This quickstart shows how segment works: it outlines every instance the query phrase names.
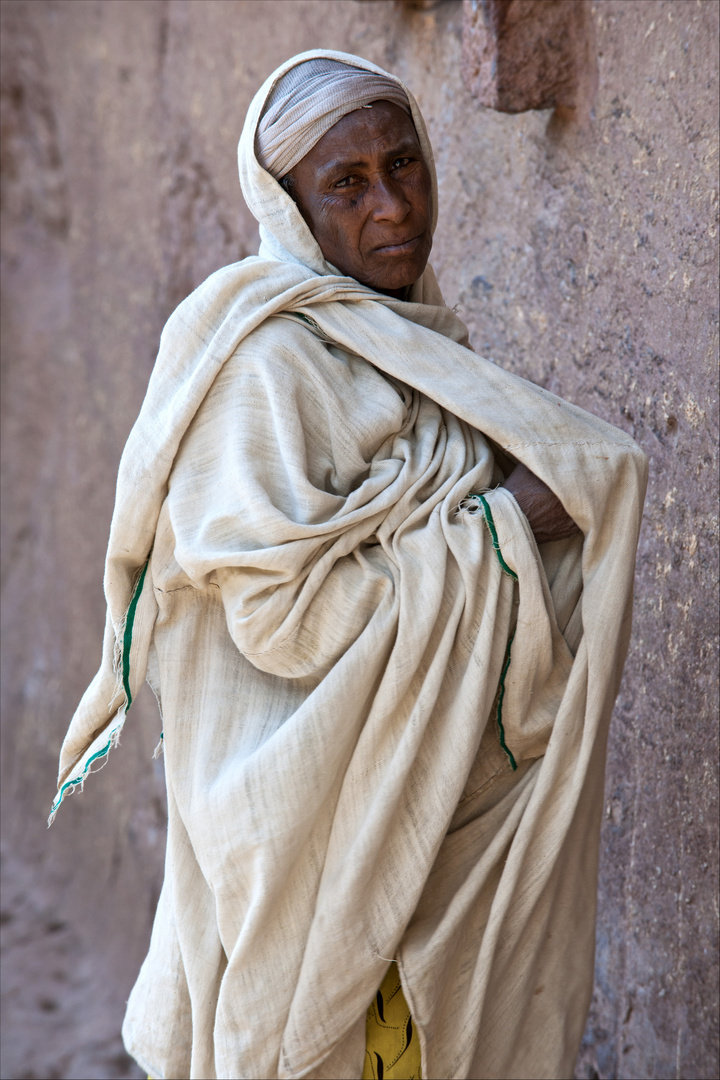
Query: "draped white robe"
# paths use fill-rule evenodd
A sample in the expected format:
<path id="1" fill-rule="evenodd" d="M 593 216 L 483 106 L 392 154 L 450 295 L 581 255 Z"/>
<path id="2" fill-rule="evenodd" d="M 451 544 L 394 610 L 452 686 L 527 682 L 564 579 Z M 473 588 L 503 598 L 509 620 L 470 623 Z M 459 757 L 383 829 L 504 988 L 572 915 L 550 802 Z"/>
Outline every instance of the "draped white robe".
<path id="1" fill-rule="evenodd" d="M 180 306 L 167 325 L 145 403 L 122 458 L 106 571 L 108 614 L 103 665 L 80 705 L 62 750 L 59 798 L 79 785 L 116 739 L 133 695 L 147 673 L 162 707 L 169 816 L 166 874 L 149 953 L 129 1003 L 124 1032 L 127 1049 L 156 1077 L 360 1077 L 363 1068 L 365 1011 L 391 958 L 397 958 L 428 1077 L 559 1077 L 571 1075 L 592 988 L 597 855 L 606 734 L 629 637 L 633 568 L 646 474 L 646 459 L 627 435 L 468 351 L 463 325 L 443 304 L 429 268 L 405 304 L 376 294 L 329 267 L 289 198 L 254 159 L 254 131 L 270 79 L 252 105 L 239 151 L 244 194 L 263 227 L 262 255 L 219 271 Z M 513 461 L 523 461 L 554 490 L 583 533 L 576 539 L 539 548 L 513 497 L 497 485 Z M 428 163 L 432 157 L 418 108 L 408 95 Z"/>

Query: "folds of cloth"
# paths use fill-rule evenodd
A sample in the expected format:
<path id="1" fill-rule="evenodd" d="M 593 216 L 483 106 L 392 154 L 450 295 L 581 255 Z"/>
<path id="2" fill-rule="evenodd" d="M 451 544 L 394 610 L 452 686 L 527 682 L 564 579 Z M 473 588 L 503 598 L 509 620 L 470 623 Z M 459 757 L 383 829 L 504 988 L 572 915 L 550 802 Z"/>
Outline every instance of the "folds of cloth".
<path id="1" fill-rule="evenodd" d="M 251 106 L 239 148 L 244 198 L 261 224 L 261 254 L 216 272 L 181 305 L 167 324 L 143 408 L 122 457 L 105 576 L 108 610 L 101 668 L 79 706 L 63 746 L 55 811 L 116 744 L 132 699 L 147 676 L 162 711 L 169 822 L 165 876 L 148 955 L 129 1001 L 123 1032 L 127 1048 L 152 1076 L 166 1078 L 358 1078 L 380 1064 L 365 1049 L 397 1027 L 406 1051 L 375 1050 L 389 1071 L 420 1049 L 423 1075 L 456 1078 L 571 1076 L 592 989 L 597 856 L 608 724 L 629 640 L 634 559 L 646 477 L 646 458 L 626 434 L 469 351 L 465 327 L 444 304 L 430 267 L 401 302 L 339 275 L 327 262 L 292 201 L 256 158 L 256 134 L 271 89 L 297 58 L 274 72 Z M 501 480 L 519 460 L 550 486 L 582 530 L 576 539 L 538 548 L 526 520 Z M 428 136 L 412 94 L 394 80 L 407 99 L 437 195 Z M 395 79 L 356 57 L 318 50 L 318 56 Z M 383 984 L 389 958 L 396 958 L 403 996 Z M 368 1007 L 379 1024 L 366 1044 Z"/>

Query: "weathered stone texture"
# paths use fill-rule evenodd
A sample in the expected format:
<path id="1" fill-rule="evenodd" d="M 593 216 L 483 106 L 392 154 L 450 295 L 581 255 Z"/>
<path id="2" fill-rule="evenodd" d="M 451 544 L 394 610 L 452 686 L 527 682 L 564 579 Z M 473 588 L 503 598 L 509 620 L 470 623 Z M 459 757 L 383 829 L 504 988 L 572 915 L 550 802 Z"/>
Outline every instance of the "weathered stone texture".
<path id="1" fill-rule="evenodd" d="M 270 69 L 295 51 L 320 45 L 357 52 L 398 72 L 416 91 L 433 137 L 441 186 L 441 212 L 433 259 L 447 300 L 467 320 L 476 349 L 633 433 L 651 457 L 651 478 L 638 564 L 634 639 L 611 733 L 601 871 L 596 989 L 578 1077 L 717 1077 L 716 571 L 717 125 L 718 5 L 711 0 L 603 0 L 591 8 L 600 79 L 592 118 L 580 125 L 565 113 L 504 114 L 482 109 L 461 80 L 463 7 L 454 1 L 430 6 L 301 0 L 277 4 L 229 0 L 7 0 L 2 4 L 3 256 L 3 580 L 3 1077 L 139 1077 L 123 1054 L 118 1033 L 124 1002 L 144 953 L 161 875 L 164 822 L 162 764 L 149 760 L 160 727 L 152 698 L 135 705 L 120 752 L 45 832 L 59 745 L 70 716 L 98 661 L 103 621 L 102 566 L 119 454 L 141 402 L 163 322 L 177 301 L 214 268 L 256 250 L 257 229 L 238 192 L 235 145 L 251 95 Z"/>
<path id="2" fill-rule="evenodd" d="M 467 87 L 481 105 L 509 113 L 551 108 L 578 109 L 596 92 L 596 56 L 593 13 L 590 0 L 464 0 L 462 72 Z"/>

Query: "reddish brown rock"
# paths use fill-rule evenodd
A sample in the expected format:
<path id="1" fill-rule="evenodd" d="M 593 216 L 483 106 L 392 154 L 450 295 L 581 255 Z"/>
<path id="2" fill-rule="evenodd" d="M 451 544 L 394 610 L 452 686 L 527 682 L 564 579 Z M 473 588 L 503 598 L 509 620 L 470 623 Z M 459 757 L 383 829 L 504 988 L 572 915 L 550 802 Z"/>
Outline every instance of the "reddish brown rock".
<path id="1" fill-rule="evenodd" d="M 509 113 L 552 108 L 575 109 L 593 93 L 593 76 L 595 65 L 593 24 L 589 0 L 465 0 L 463 20 L 463 52 L 462 69 L 465 85 L 482 106 Z"/>

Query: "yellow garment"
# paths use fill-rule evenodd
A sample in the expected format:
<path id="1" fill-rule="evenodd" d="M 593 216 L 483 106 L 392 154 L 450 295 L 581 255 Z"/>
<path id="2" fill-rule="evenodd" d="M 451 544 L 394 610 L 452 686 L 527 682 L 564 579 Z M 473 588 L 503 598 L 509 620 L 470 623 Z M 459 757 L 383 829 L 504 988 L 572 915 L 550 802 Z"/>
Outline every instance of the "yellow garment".
<path id="1" fill-rule="evenodd" d="M 363 1080 L 421 1080 L 421 1058 L 419 1041 L 414 1029 L 410 1011 L 403 993 L 397 964 L 392 962 L 377 993 L 375 1000 L 368 1010 L 366 1025 L 366 1045 Z"/>

